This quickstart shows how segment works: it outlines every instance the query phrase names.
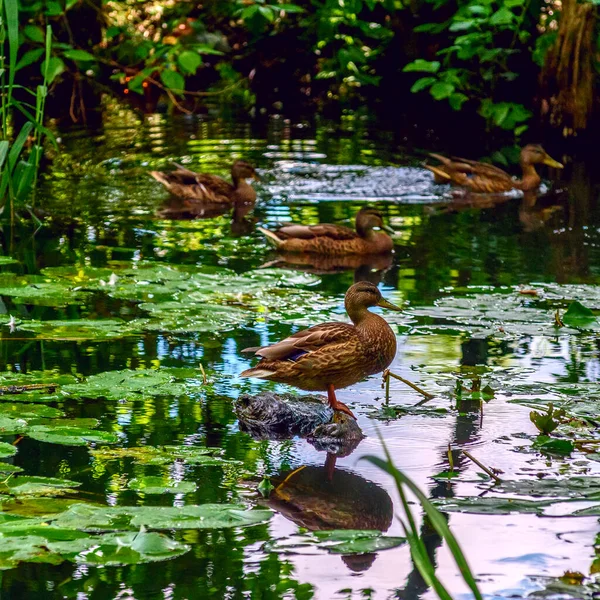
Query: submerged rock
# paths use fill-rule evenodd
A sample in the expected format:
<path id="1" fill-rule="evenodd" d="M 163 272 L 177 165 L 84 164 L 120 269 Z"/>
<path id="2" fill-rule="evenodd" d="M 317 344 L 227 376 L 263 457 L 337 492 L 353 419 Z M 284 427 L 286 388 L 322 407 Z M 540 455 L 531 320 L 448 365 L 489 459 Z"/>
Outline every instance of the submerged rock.
<path id="1" fill-rule="evenodd" d="M 265 392 L 254 396 L 244 394 L 240 396 L 235 405 L 235 411 L 243 431 L 246 431 L 256 438 L 267 439 L 283 439 L 295 436 L 306 437 L 319 426 L 331 422 L 333 415 L 333 411 L 328 405 L 324 396 L 314 395 L 297 396 L 292 394 L 276 394 L 272 392 Z"/>
<path id="2" fill-rule="evenodd" d="M 335 411 L 330 422 L 317 426 L 307 437 L 307 441 L 320 451 L 325 451 L 336 456 L 341 457 L 351 454 L 362 440 L 365 437 L 356 420 L 345 413 L 337 411 Z"/>
<path id="3" fill-rule="evenodd" d="M 317 450 L 326 451 L 337 456 L 344 456 L 350 454 L 364 437 L 356 421 L 345 413 L 335 412 L 328 406 L 325 397 L 317 395 L 298 396 L 291 394 L 276 394 L 271 391 L 253 396 L 246 394 L 240 396 L 235 406 L 236 414 L 240 422 L 241 429 L 260 439 L 284 439 L 296 436 L 305 437 Z"/>

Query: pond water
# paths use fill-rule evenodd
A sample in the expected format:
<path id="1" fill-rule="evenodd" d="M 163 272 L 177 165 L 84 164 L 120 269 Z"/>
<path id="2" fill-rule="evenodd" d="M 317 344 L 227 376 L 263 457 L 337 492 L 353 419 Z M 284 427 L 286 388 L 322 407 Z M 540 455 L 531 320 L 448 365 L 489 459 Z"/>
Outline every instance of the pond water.
<path id="1" fill-rule="evenodd" d="M 29 223 L 2 230 L 5 261 L 0 268 L 2 386 L 40 384 L 43 388 L 0 396 L 3 466 L 0 560 L 2 598 L 246 598 L 269 599 L 434 598 L 414 568 L 406 544 L 371 554 L 343 554 L 316 542 L 310 530 L 379 528 L 388 536 L 402 536 L 398 496 L 390 477 L 360 457 L 382 454 L 381 434 L 395 462 L 445 513 L 487 598 L 556 597 L 591 598 L 596 591 L 600 471 L 595 434 L 600 369 L 597 320 L 587 312 L 564 313 L 575 300 L 592 310 L 600 310 L 598 174 L 581 163 L 570 163 L 548 192 L 532 202 L 514 195 L 481 205 L 451 197 L 420 165 L 425 153 L 400 147 L 393 136 L 348 119 L 339 127 L 298 125 L 274 118 L 264 128 L 212 119 L 139 118 L 126 110 L 112 109 L 102 130 L 72 132 L 61 137 L 63 147 L 38 192 L 38 202 L 51 216 L 42 228 Z M 398 333 L 398 352 L 390 369 L 436 395 L 432 401 L 394 379 L 387 403 L 379 375 L 337 393 L 340 400 L 350 404 L 366 437 L 352 453 L 333 461 L 304 440 L 256 440 L 241 431 L 232 406 L 239 394 L 286 387 L 237 377 L 252 362 L 240 349 L 271 343 L 304 326 L 344 317 L 343 296 L 350 284 L 365 277 L 377 283 L 386 298 L 404 307 L 402 312 L 385 315 Z M 376 205 L 396 232 L 394 259 L 327 272 L 328 264 L 290 265 L 278 261 L 254 224 L 349 222 L 365 203 Z M 168 195 L 147 173 L 176 160 L 192 168 L 227 175 L 227 165 L 240 156 L 256 164 L 262 176 L 256 208 L 247 215 L 219 215 L 191 220 L 165 218 Z M 423 525 L 423 538 L 441 577 L 455 598 L 470 598 L 447 549 L 436 534 Z M 551 440 L 540 438 L 529 412 L 544 413 L 550 403 L 566 411 Z M 158 507 L 206 506 L 211 509 L 182 521 L 178 514 L 152 512 Z M 502 483 L 493 481 L 460 451 L 465 450 L 498 473 Z M 585 574 L 585 586 L 560 578 L 566 570 Z M 219 521 L 213 503 L 237 505 Z M 268 478 L 276 486 L 267 499 L 257 489 Z M 455 476 L 437 476 L 450 470 L 449 447 Z"/>

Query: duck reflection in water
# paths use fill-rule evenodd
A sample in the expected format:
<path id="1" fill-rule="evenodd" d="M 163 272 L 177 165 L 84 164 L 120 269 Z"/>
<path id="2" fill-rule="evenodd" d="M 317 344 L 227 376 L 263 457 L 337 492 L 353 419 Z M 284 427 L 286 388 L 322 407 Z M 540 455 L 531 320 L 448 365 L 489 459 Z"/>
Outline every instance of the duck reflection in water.
<path id="1" fill-rule="evenodd" d="M 325 256 L 314 254 L 285 253 L 281 252 L 277 259 L 264 264 L 262 268 L 276 267 L 305 272 L 317 275 L 332 274 L 354 270 L 354 283 L 361 281 L 366 281 L 379 286 L 385 273 L 393 264 L 393 253 L 369 255 Z"/>
<path id="2" fill-rule="evenodd" d="M 524 192 L 518 208 L 518 218 L 525 232 L 530 232 L 542 229 L 551 218 L 558 213 L 564 213 L 564 204 L 560 202 L 562 194 L 558 192 L 547 195 L 542 195 L 535 191 Z M 428 212 L 434 215 L 462 212 L 468 210 L 484 210 L 497 208 L 515 200 L 513 195 L 504 193 L 500 194 L 467 194 L 455 197 L 451 201 L 437 204 L 427 207 Z"/>
<path id="3" fill-rule="evenodd" d="M 284 471 L 270 479 L 274 488 L 264 503 L 298 526 L 313 531 L 331 530 L 338 529 L 387 531 L 392 524 L 393 516 L 393 503 L 388 493 L 376 484 L 355 473 L 345 469 L 335 468 L 336 456 L 329 453 L 324 466 L 302 466 L 290 471 Z M 342 556 L 342 560 L 352 571 L 361 572 L 370 568 L 376 559 L 376 553 Z"/>
<path id="4" fill-rule="evenodd" d="M 240 237 L 250 235 L 254 229 L 256 218 L 252 216 L 248 217 L 255 207 L 255 202 L 237 202 L 230 205 L 219 203 L 194 202 L 175 196 L 171 196 L 158 211 L 158 216 L 163 219 L 174 220 L 188 220 L 211 219 L 231 213 L 231 234 L 235 237 Z"/>

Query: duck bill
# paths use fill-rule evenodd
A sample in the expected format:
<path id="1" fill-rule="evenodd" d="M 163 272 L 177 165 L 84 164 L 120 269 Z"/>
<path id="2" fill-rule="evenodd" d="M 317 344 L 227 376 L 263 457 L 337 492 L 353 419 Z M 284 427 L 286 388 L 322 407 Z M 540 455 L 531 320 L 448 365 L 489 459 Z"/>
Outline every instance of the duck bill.
<path id="1" fill-rule="evenodd" d="M 377 305 L 383 308 L 384 308 L 396 311 L 401 311 L 402 309 L 396 305 L 382 298 L 378 303 Z"/>
<path id="2" fill-rule="evenodd" d="M 253 179 L 259 182 L 261 181 L 261 178 L 255 171 L 252 176 L 252 180 Z"/>
<path id="3" fill-rule="evenodd" d="M 543 161 L 545 165 L 559 169 L 563 169 L 564 168 L 563 164 L 555 160 L 548 155 L 546 155 Z"/>
<path id="4" fill-rule="evenodd" d="M 381 229 L 391 235 L 393 235 L 395 234 L 395 230 L 389 226 L 387 225 L 383 225 L 382 224 Z"/>

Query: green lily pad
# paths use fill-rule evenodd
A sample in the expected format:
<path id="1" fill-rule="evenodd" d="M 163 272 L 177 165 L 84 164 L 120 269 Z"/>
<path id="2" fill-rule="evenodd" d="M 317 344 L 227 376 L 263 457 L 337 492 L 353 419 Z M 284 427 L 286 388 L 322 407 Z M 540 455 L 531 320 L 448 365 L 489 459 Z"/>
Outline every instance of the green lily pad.
<path id="1" fill-rule="evenodd" d="M 52 419 L 64 416 L 63 411 L 43 404 L 10 403 L 4 402 L 0 402 L 0 418 L 5 416 L 10 418 L 25 419 L 48 418 Z"/>
<path id="2" fill-rule="evenodd" d="M 143 446 L 142 447 L 118 448 L 102 448 L 91 451 L 92 456 L 100 461 L 117 460 L 128 458 L 137 464 L 158 465 L 170 464 L 177 460 L 187 464 L 197 466 L 215 466 L 231 464 L 240 464 L 239 461 L 227 459 L 218 456 L 220 450 L 212 448 L 200 448 L 192 446 L 165 446 L 161 447 Z"/>
<path id="3" fill-rule="evenodd" d="M 299 553 L 306 554 L 307 550 L 314 549 L 326 550 L 330 553 L 347 555 L 372 553 L 400 546 L 406 543 L 406 538 L 384 536 L 381 532 L 372 530 L 330 530 L 328 531 L 317 531 L 274 540 L 265 544 L 265 551 L 289 554 L 295 554 Z"/>
<path id="4" fill-rule="evenodd" d="M 574 451 L 575 447 L 571 440 L 552 438 L 540 434 L 535 440 L 533 444 L 534 448 L 544 453 L 560 455 L 569 455 Z"/>
<path id="5" fill-rule="evenodd" d="M 19 434 L 24 433 L 27 428 L 27 421 L 22 419 L 10 418 L 11 417 L 0 416 L 0 435 Z"/>
<path id="6" fill-rule="evenodd" d="M 181 377 L 176 369 L 161 368 L 156 370 L 150 369 L 136 370 L 109 371 L 88 377 L 85 383 L 64 386 L 62 391 L 73 396 L 93 399 L 98 398 L 104 398 L 108 400 L 134 399 L 157 396 L 182 396 L 188 391 L 186 384 L 180 381 L 186 377 Z"/>
<path id="7" fill-rule="evenodd" d="M 171 559 L 181 555 L 190 550 L 189 546 L 156 532 L 138 532 L 110 533 L 98 535 L 92 535 L 73 530 L 60 529 L 40 526 L 32 529 L 32 533 L 21 535 L 0 534 L 0 569 L 10 569 L 23 562 L 58 564 L 66 560 L 81 564 L 112 566 L 137 564 Z"/>
<path id="8" fill-rule="evenodd" d="M 569 326 L 586 329 L 595 328 L 598 324 L 596 317 L 592 311 L 578 301 L 574 301 L 569 306 L 566 312 L 562 316 L 561 318 L 564 324 Z"/>
<path id="9" fill-rule="evenodd" d="M 19 323 L 18 329 L 36 333 L 38 337 L 50 340 L 75 341 L 90 340 L 99 341 L 116 339 L 136 334 L 136 329 L 120 319 L 101 319 L 97 320 L 87 319 L 75 319 L 71 320 L 25 321 Z"/>
<path id="10" fill-rule="evenodd" d="M 10 296 L 15 304 L 29 304 L 43 306 L 63 307 L 74 304 L 81 304 L 85 301 L 87 294 L 81 290 L 77 290 L 63 283 L 55 282 L 29 282 L 27 278 L 23 278 L 11 285 L 2 285 L 0 282 L 0 296 Z"/>
<path id="11" fill-rule="evenodd" d="M 147 476 L 145 477 L 138 477 L 133 479 L 128 482 L 128 488 L 141 493 L 150 494 L 184 494 L 196 491 L 197 487 L 196 483 L 183 481 L 175 481 L 167 477 L 155 476 Z"/>
<path id="12" fill-rule="evenodd" d="M 6 480 L 0 483 L 0 493 L 5 493 L 19 497 L 22 496 L 56 496 L 67 492 L 71 492 L 82 484 L 78 482 L 59 478 L 17 475 Z"/>
<path id="13" fill-rule="evenodd" d="M 15 402 L 42 403 L 55 402 L 61 399 L 60 387 L 64 385 L 70 384 L 76 381 L 74 376 L 67 374 L 63 374 L 56 371 L 33 371 L 29 373 L 11 372 L 5 372 L 0 375 L 0 402 Z M 28 390 L 26 386 L 35 386 L 44 386 L 40 389 Z"/>
<path id="14" fill-rule="evenodd" d="M 18 260 L 8 256 L 0 256 L 0 266 L 3 266 L 11 264 L 18 264 L 19 262 Z"/>
<path id="15" fill-rule="evenodd" d="M 174 333 L 207 332 L 217 333 L 229 330 L 248 321 L 251 317 L 248 312 L 237 307 L 206 304 L 199 304 L 193 301 L 166 301 L 168 302 L 146 303 L 141 304 L 140 308 L 148 312 L 152 318 L 147 320 L 132 321 L 131 326 L 136 326 L 145 331 L 162 331 Z"/>
<path id="16" fill-rule="evenodd" d="M 492 497 L 468 497 L 462 498 L 439 499 L 434 501 L 435 506 L 442 512 L 457 512 L 473 514 L 494 514 L 499 515 L 516 513 L 527 514 L 531 513 L 536 514 L 542 514 L 545 507 L 550 505 L 553 501 L 537 501 L 522 499 L 511 499 Z"/>
<path id="17" fill-rule="evenodd" d="M 175 507 L 171 506 L 100 507 L 83 504 L 75 504 L 57 517 L 55 524 L 60 527 L 78 529 L 86 531 L 121 531 L 131 529 L 137 530 L 141 527 L 154 530 L 167 529 L 214 529 L 250 526 L 268 521 L 273 513 L 269 510 L 247 510 L 243 505 L 227 504 L 206 504 L 194 506 Z"/>
<path id="18" fill-rule="evenodd" d="M 25 434 L 29 437 L 38 441 L 55 444 L 75 446 L 84 446 L 89 443 L 106 444 L 116 444 L 119 440 L 118 436 L 109 432 L 95 430 L 74 426 L 69 426 L 68 421 L 63 426 L 59 421 L 50 425 L 34 425 L 27 428 Z"/>
<path id="19" fill-rule="evenodd" d="M 0 442 L 0 458 L 4 458 L 12 456 L 17 453 L 17 447 L 9 443 L 4 442 Z"/>
<path id="20" fill-rule="evenodd" d="M 22 467 L 8 463 L 7 463 L 0 461 L 0 473 L 7 474 L 20 473 L 24 471 Z"/>

